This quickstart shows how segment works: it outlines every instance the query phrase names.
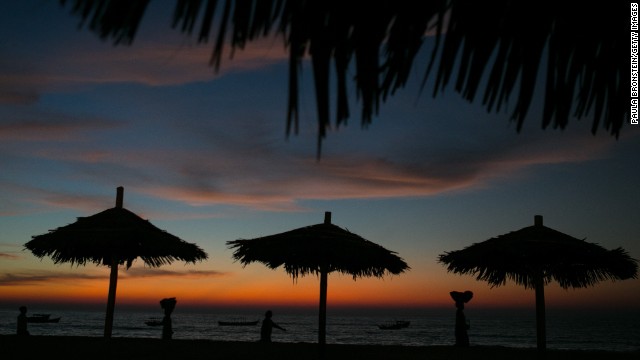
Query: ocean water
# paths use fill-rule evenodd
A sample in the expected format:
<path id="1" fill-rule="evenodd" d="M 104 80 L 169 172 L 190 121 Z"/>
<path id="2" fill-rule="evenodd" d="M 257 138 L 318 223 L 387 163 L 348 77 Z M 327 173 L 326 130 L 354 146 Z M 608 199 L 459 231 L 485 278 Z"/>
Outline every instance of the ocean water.
<path id="1" fill-rule="evenodd" d="M 401 316 L 360 310 L 352 314 L 328 312 L 327 321 L 327 344 L 369 344 L 414 346 L 451 345 L 455 342 L 453 328 L 455 317 L 455 309 L 430 309 L 403 312 Z M 563 311 L 547 309 L 547 346 L 551 349 L 605 350 L 620 351 L 640 351 L 640 312 L 627 313 L 623 312 Z M 501 310 L 466 309 L 465 313 L 471 325 L 469 332 L 471 345 L 500 346 L 534 348 L 536 344 L 535 315 L 534 311 L 509 309 Z M 178 306 L 172 315 L 174 339 L 204 339 L 228 341 L 255 341 L 259 340 L 260 324 L 253 326 L 219 326 L 217 321 L 242 320 L 262 320 L 262 312 L 181 311 Z M 51 313 L 52 317 L 61 317 L 60 323 L 29 323 L 29 330 L 32 335 L 103 336 L 105 311 L 92 310 L 79 311 L 36 309 L 29 309 L 29 313 Z M 276 310 L 272 319 L 286 329 L 286 333 L 274 328 L 272 338 L 278 342 L 317 342 L 318 315 L 313 311 L 296 311 Z M 161 326 L 147 326 L 145 320 L 162 318 L 162 311 L 116 310 L 112 337 L 161 338 Z M 0 309 L 0 334 L 15 334 L 17 309 Z M 380 330 L 377 325 L 393 322 L 397 320 L 407 320 L 411 322 L 409 327 L 396 330 Z"/>

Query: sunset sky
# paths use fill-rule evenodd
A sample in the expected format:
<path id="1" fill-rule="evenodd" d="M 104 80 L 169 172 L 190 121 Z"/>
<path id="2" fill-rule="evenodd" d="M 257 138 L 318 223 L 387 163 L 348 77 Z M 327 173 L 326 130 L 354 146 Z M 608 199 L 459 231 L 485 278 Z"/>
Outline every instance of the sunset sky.
<path id="1" fill-rule="evenodd" d="M 179 263 L 151 270 L 138 260 L 130 270 L 120 270 L 116 305 L 155 304 L 163 297 L 176 297 L 182 306 L 317 306 L 320 280 L 313 276 L 293 280 L 281 269 L 271 270 L 258 263 L 243 267 L 233 261 L 225 241 L 268 235 L 322 222 L 325 210 L 332 212 L 333 223 L 398 253 L 412 268 L 403 275 L 357 280 L 342 274 L 329 275 L 328 306 L 375 307 L 397 306 L 410 307 L 453 306 L 449 291 L 474 291 L 474 307 L 533 307 L 534 292 L 511 283 L 495 289 L 468 276 L 450 274 L 437 260 L 438 255 L 534 224 L 534 215 L 543 215 L 546 226 L 611 249 L 623 246 L 633 258 L 640 259 L 640 127 L 624 124 L 618 140 L 601 128 L 595 136 L 590 133 L 591 119 L 572 120 L 566 129 L 541 129 L 540 102 L 534 103 L 520 134 L 509 120 L 511 109 L 489 114 L 478 104 L 468 104 L 451 90 L 432 99 L 430 86 L 421 94 L 420 85 L 433 41 L 427 38 L 411 83 L 381 106 L 380 113 L 366 129 L 360 126 L 359 102 L 353 94 L 349 124 L 329 130 L 319 162 L 316 158 L 316 118 L 312 76 L 307 63 L 301 79 L 300 134 L 285 136 L 287 96 L 287 57 L 282 38 L 261 39 L 226 59 L 217 75 L 208 64 L 213 44 L 200 44 L 170 27 L 174 1 L 151 2 L 132 46 L 115 46 L 78 25 L 80 20 L 55 1 L 5 1 L 0 16 L 0 281 L 0 306 L 13 308 L 22 304 L 106 304 L 109 269 L 91 264 L 78 267 L 37 258 L 22 247 L 32 237 L 114 206 L 117 186 L 124 186 L 124 206 L 162 229 L 205 249 L 210 259 L 194 265 Z M 640 307 L 640 279 L 601 283 L 592 288 L 565 291 L 553 282 L 546 290 L 547 307 Z"/>

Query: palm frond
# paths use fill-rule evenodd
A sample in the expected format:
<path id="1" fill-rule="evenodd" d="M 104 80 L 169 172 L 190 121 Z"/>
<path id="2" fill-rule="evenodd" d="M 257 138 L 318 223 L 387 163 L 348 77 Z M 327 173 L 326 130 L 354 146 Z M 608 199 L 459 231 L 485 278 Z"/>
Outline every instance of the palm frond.
<path id="1" fill-rule="evenodd" d="M 377 113 L 381 102 L 405 85 L 429 30 L 435 31 L 435 45 L 424 78 L 431 77 L 431 70 L 436 68 L 434 96 L 445 91 L 449 82 L 454 80 L 454 90 L 472 103 L 480 93 L 487 112 L 500 111 L 513 95 L 516 99 L 511 118 L 520 132 L 537 90 L 543 93 L 542 127 L 565 128 L 571 119 L 592 116 L 592 133 L 603 127 L 612 135 L 618 137 L 625 120 L 629 118 L 627 48 L 628 31 L 626 22 L 628 7 L 625 2 L 597 1 L 590 2 L 542 0 L 535 5 L 515 0 L 476 1 L 472 0 L 438 0 L 411 2 L 388 0 L 354 1 L 322 0 L 225 0 L 222 5 L 215 0 L 208 0 L 205 7 L 202 0 L 176 0 L 173 26 L 188 35 L 198 28 L 198 41 L 208 42 L 214 25 L 218 24 L 211 63 L 218 71 L 226 43 L 232 53 L 254 39 L 272 35 L 282 36 L 290 55 L 289 94 L 286 134 L 298 129 L 298 79 L 300 63 L 308 55 L 311 59 L 315 84 L 318 119 L 318 156 L 329 125 L 331 62 L 335 69 L 337 102 L 336 127 L 345 122 L 349 116 L 347 84 L 350 80 L 347 69 L 355 67 L 355 90 L 361 103 L 361 125 L 366 126 Z M 120 1 L 112 0 L 60 0 L 62 5 L 72 1 L 72 12 L 89 23 L 88 28 L 104 39 L 111 39 L 116 43 L 131 44 L 149 0 Z M 541 64 L 546 64 L 543 87 L 539 89 Z"/>

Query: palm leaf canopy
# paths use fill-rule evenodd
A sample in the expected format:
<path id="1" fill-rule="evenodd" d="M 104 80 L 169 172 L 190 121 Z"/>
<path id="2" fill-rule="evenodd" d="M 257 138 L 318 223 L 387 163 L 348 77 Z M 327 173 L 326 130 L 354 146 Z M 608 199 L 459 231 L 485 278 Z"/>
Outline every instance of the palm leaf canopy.
<path id="1" fill-rule="evenodd" d="M 335 272 L 352 275 L 354 279 L 361 277 L 383 277 L 386 273 L 399 274 L 409 269 L 407 263 L 394 252 L 333 224 L 321 223 L 273 235 L 251 239 L 242 239 L 226 242 L 230 249 L 234 249 L 233 258 L 245 266 L 253 262 L 259 262 L 274 270 L 282 265 L 286 272 L 295 279 L 299 276 L 304 276 L 308 274 L 317 274 L 322 271 Z"/>
<path id="2" fill-rule="evenodd" d="M 476 275 L 476 279 L 488 282 L 492 287 L 504 285 L 508 279 L 527 288 L 536 288 L 536 278 L 542 274 L 545 285 L 554 279 L 563 289 L 592 286 L 601 281 L 637 278 L 638 264 L 623 248 L 608 250 L 597 244 L 586 242 L 540 224 L 530 226 L 471 245 L 461 250 L 446 252 L 439 256 L 439 262 L 446 265 L 448 271 L 461 274 Z"/>
<path id="3" fill-rule="evenodd" d="M 91 263 L 110 266 L 114 259 L 129 268 L 134 260 L 139 256 L 149 267 L 158 267 L 178 260 L 190 263 L 207 259 L 208 255 L 199 246 L 187 242 L 157 227 L 125 208 L 114 207 L 103 211 L 91 216 L 78 218 L 76 222 L 50 231 L 45 234 L 33 236 L 31 241 L 25 243 L 25 248 L 31 251 L 38 259 L 49 255 L 56 264 L 67 262 L 78 265 L 83 265 Z"/>
<path id="4" fill-rule="evenodd" d="M 330 109 L 335 108 L 336 125 L 344 124 L 350 115 L 347 84 L 353 81 L 362 109 L 362 125 L 369 124 L 383 101 L 406 84 L 413 71 L 414 61 L 428 34 L 436 36 L 430 59 L 425 60 L 425 81 L 436 67 L 433 95 L 443 92 L 450 82 L 457 93 L 470 102 L 480 99 L 487 111 L 501 112 L 511 96 L 515 96 L 511 118 L 520 130 L 537 90 L 543 93 L 542 126 L 565 128 L 571 118 L 592 117 L 592 133 L 602 126 L 617 137 L 625 120 L 629 118 L 628 93 L 630 81 L 628 61 L 628 3 L 621 1 L 573 1 L 540 0 L 535 3 L 513 0 L 436 0 L 414 1 L 380 0 L 359 1 L 329 0 L 176 0 L 172 27 L 188 34 L 196 33 L 200 43 L 215 37 L 210 64 L 218 70 L 227 42 L 231 49 L 230 54 L 256 39 L 274 34 L 282 36 L 289 55 L 289 92 L 287 132 L 298 123 L 298 79 L 302 60 L 310 56 L 315 84 L 318 121 L 318 150 L 330 124 Z M 103 39 L 119 44 L 131 44 L 150 0 L 59 0 L 62 5 L 72 3 L 71 12 L 82 18 L 84 24 Z M 334 75 L 335 79 L 335 106 L 330 105 L 330 79 Z"/>
<path id="5" fill-rule="evenodd" d="M 405 261 L 396 255 L 396 253 L 338 226 L 331 224 L 331 212 L 325 212 L 324 223 L 304 227 L 268 236 L 251 239 L 240 239 L 226 242 L 230 249 L 234 249 L 233 258 L 244 266 L 254 262 L 260 262 L 272 269 L 283 266 L 287 274 L 291 275 L 294 281 L 300 276 L 311 274 L 319 275 L 320 281 L 319 322 L 318 339 L 320 358 L 324 359 L 326 340 L 326 314 L 328 279 L 328 274 L 335 271 L 353 276 L 354 281 L 359 277 L 383 277 L 386 273 L 399 275 L 410 268 Z"/>
<path id="6" fill-rule="evenodd" d="M 208 255 L 199 246 L 187 242 L 156 227 L 123 207 L 124 187 L 117 187 L 116 206 L 91 216 L 78 218 L 76 222 L 50 231 L 45 234 L 35 236 L 23 246 L 39 258 L 50 256 L 55 264 L 69 262 L 78 266 L 89 262 L 110 267 L 109 288 L 104 333 L 105 338 L 110 338 L 112 334 L 118 275 L 118 265 L 125 264 L 129 268 L 137 257 L 141 258 L 147 266 L 156 267 L 171 263 L 175 260 L 181 260 L 190 263 L 207 259 Z"/>

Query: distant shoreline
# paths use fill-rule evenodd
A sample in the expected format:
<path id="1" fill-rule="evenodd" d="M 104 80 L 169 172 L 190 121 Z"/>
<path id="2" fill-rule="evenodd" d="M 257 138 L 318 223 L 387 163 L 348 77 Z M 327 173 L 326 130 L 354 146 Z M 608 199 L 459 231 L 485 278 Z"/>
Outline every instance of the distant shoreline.
<path id="1" fill-rule="evenodd" d="M 98 337 L 68 336 L 38 336 L 18 337 L 14 335 L 0 335 L 0 350 L 4 359 L 35 359 L 51 358 L 92 360 L 103 359 L 117 359 L 156 360 L 160 359 L 185 360 L 213 359 L 218 360 L 230 359 L 239 360 L 267 359 L 290 360 L 312 360 L 319 359 L 317 343 L 275 343 L 268 344 L 253 342 L 202 340 L 177 340 L 163 341 L 159 339 L 117 337 L 109 339 Z M 458 348 L 451 346 L 412 346 L 327 344 L 325 360 L 352 360 L 357 359 L 378 360 L 421 360 L 470 359 L 513 360 L 538 360 L 540 353 L 535 349 L 486 346 L 472 346 L 468 348 Z M 590 360 L 629 360 L 639 358 L 640 350 L 631 352 L 563 350 L 547 350 L 544 360 L 565 360 L 569 359 Z"/>

